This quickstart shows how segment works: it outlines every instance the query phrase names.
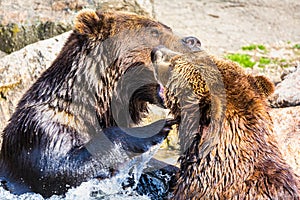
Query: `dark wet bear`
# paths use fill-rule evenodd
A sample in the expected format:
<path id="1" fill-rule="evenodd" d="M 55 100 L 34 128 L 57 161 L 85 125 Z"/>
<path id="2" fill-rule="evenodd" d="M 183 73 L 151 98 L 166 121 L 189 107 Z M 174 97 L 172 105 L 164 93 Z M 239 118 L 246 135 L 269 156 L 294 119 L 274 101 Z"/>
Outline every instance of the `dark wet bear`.
<path id="1" fill-rule="evenodd" d="M 134 124 L 138 124 L 147 111 L 147 103 L 160 104 L 161 100 L 157 94 L 158 86 L 153 76 L 153 70 L 150 58 L 151 49 L 155 46 L 162 44 L 177 51 L 193 51 L 198 47 L 189 41 L 197 38 L 180 39 L 174 36 L 170 28 L 154 20 L 133 14 L 118 12 L 97 12 L 90 10 L 86 10 L 79 13 L 75 21 L 74 31 L 69 37 L 60 53 L 49 69 L 47 69 L 22 98 L 3 133 L 3 139 L 0 158 L 2 179 L 8 189 L 17 194 L 29 191 L 37 192 L 46 197 L 56 194 L 63 194 L 70 188 L 92 178 L 106 178 L 115 174 L 118 170 L 119 163 L 125 163 L 137 154 L 142 153 L 165 138 L 174 121 L 160 121 L 155 124 L 140 128 L 129 128 Z"/>
<path id="2" fill-rule="evenodd" d="M 233 62 L 208 55 L 203 51 L 198 53 L 180 54 L 161 47 L 153 50 L 152 57 L 155 67 L 158 80 L 168 89 L 164 98 L 173 114 L 181 119 L 179 130 L 180 143 L 182 152 L 179 159 L 180 169 L 177 174 L 178 179 L 174 187 L 174 196 L 170 199 L 293 199 L 299 199 L 300 190 L 299 185 L 299 178 L 285 162 L 272 135 L 273 126 L 266 103 L 266 98 L 275 90 L 273 85 L 266 77 L 246 75 L 242 68 Z"/>

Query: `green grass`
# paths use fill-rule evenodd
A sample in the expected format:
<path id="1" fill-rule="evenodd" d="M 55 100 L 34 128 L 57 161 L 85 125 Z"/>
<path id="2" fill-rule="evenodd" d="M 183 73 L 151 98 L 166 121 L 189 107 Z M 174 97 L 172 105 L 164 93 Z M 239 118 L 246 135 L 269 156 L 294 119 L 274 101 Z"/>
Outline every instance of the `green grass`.
<path id="1" fill-rule="evenodd" d="M 280 59 L 279 62 L 287 62 L 287 60 L 285 59 Z"/>
<path id="2" fill-rule="evenodd" d="M 251 56 L 250 56 L 246 54 L 241 54 L 237 53 L 235 54 L 229 54 L 225 57 L 227 58 L 238 63 L 242 66 L 248 68 L 252 68 L 255 64 L 255 62 L 251 61 Z"/>
<path id="3" fill-rule="evenodd" d="M 243 46 L 242 49 L 242 50 L 246 51 L 250 51 L 257 50 L 258 49 L 262 51 L 266 51 L 266 47 L 264 45 L 258 44 L 251 44 L 247 46 Z"/>
<path id="4" fill-rule="evenodd" d="M 263 45 L 257 45 L 257 48 L 263 51 L 266 51 L 266 47 Z"/>
<path id="5" fill-rule="evenodd" d="M 265 65 L 267 65 L 271 63 L 271 60 L 268 58 L 261 57 L 259 60 L 259 65 L 257 66 L 261 67 L 265 67 Z"/>
<path id="6" fill-rule="evenodd" d="M 275 59 L 271 61 L 276 64 L 281 66 L 282 67 L 288 67 L 289 66 L 288 62 L 289 64 L 289 60 L 285 59 Z"/>
<path id="7" fill-rule="evenodd" d="M 300 49 L 300 44 L 296 44 L 292 47 L 295 49 Z"/>
<path id="8" fill-rule="evenodd" d="M 264 68 L 270 65 L 278 65 L 282 67 L 287 67 L 291 65 L 296 61 L 294 60 L 299 60 L 296 56 L 300 56 L 300 43 L 292 44 L 294 45 L 289 45 L 283 48 L 294 53 L 294 57 L 286 59 L 286 58 L 275 58 L 270 55 L 269 54 L 271 49 L 274 50 L 271 48 L 269 49 L 265 46 L 261 44 L 252 44 L 245 46 L 240 47 L 244 51 L 238 51 L 241 53 L 232 53 L 225 55 L 225 59 L 226 58 L 233 61 L 238 63 L 241 66 L 245 68 L 252 68 L 255 66 L 257 66 L 261 68 Z M 276 51 L 276 46 L 275 49 Z"/>
<path id="9" fill-rule="evenodd" d="M 258 47 L 254 44 L 250 44 L 252 45 L 244 46 L 243 45 L 242 50 L 247 51 L 247 50 L 250 51 L 254 50 Z"/>
<path id="10" fill-rule="evenodd" d="M 264 65 L 272 63 L 270 62 L 272 61 L 268 58 L 261 57 L 259 61 L 260 64 L 264 64 Z"/>
<path id="11" fill-rule="evenodd" d="M 251 56 L 247 54 L 241 54 L 238 53 L 234 54 L 230 54 L 225 57 L 227 58 L 238 63 L 242 66 L 248 68 L 252 68 L 256 63 L 257 62 L 253 61 Z M 260 57 L 258 61 L 258 66 L 263 68 L 264 67 L 272 62 L 271 59 L 263 57 Z"/>

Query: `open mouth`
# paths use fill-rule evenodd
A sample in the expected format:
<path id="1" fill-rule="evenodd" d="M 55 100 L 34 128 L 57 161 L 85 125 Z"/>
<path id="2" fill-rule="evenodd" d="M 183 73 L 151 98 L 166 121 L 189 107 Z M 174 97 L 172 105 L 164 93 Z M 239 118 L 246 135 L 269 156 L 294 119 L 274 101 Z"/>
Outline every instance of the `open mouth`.
<path id="1" fill-rule="evenodd" d="M 166 101 L 167 103 L 166 94 L 166 89 L 160 82 L 158 88 L 158 90 L 157 88 L 159 98 L 161 99 L 161 106 L 164 108 L 166 108 Z"/>

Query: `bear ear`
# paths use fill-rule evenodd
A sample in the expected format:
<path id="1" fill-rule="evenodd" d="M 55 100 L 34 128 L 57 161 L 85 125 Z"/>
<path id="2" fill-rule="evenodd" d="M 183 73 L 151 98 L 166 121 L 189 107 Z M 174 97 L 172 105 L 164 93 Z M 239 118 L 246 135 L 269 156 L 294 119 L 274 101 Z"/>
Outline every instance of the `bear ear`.
<path id="1" fill-rule="evenodd" d="M 254 79 L 254 86 L 262 97 L 266 98 L 272 94 L 275 90 L 275 86 L 274 85 L 267 77 L 263 76 L 255 76 Z"/>
<path id="2" fill-rule="evenodd" d="M 77 15 L 74 22 L 74 30 L 81 34 L 89 36 L 90 38 L 94 38 L 98 37 L 99 31 L 99 25 L 100 19 L 99 17 L 94 10 L 90 9 L 82 9 Z"/>

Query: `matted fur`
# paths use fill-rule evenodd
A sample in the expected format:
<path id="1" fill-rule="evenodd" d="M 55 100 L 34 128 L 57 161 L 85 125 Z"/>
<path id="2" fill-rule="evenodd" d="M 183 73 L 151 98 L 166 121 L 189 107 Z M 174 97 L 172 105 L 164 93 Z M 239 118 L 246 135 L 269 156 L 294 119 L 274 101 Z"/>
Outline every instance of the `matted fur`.
<path id="1" fill-rule="evenodd" d="M 170 78 L 166 84 L 169 98 L 168 106 L 173 114 L 181 117 L 181 125 L 185 127 L 178 130 L 181 144 L 182 153 L 179 159 L 180 169 L 177 175 L 178 180 L 174 185 L 174 194 L 170 199 L 191 199 L 195 200 L 202 199 L 258 199 L 300 199 L 299 178 L 285 162 L 273 137 L 273 125 L 265 99 L 275 90 L 273 85 L 266 77 L 246 75 L 242 68 L 233 62 L 208 55 L 204 52 L 181 55 L 175 54 L 163 48 L 155 53 L 161 58 L 152 61 L 156 64 L 156 74 L 167 70 L 160 67 L 168 67 L 171 72 Z M 182 112 L 183 106 L 182 102 L 189 98 L 194 99 L 189 103 L 190 112 Z M 187 97 L 181 95 L 186 93 L 186 88 L 191 88 L 192 92 Z M 222 92 L 221 84 L 224 88 Z"/>
<path id="2" fill-rule="evenodd" d="M 156 144 L 168 134 L 171 124 L 167 122 L 158 127 L 158 132 L 151 127 L 152 135 L 145 138 L 134 137 L 125 133 L 121 127 L 128 128 L 133 124 L 138 124 L 147 109 L 147 103 L 160 104 L 160 100 L 157 94 L 158 85 L 154 79 L 152 64 L 150 58 L 151 49 L 158 45 L 165 45 L 174 50 L 189 50 L 190 47 L 184 45 L 181 38 L 175 37 L 170 28 L 152 19 L 134 14 L 119 12 L 107 12 L 84 10 L 79 13 L 75 20 L 74 30 L 66 42 L 60 53 L 49 68 L 43 73 L 22 98 L 3 133 L 3 139 L 0 158 L 1 165 L 0 172 L 1 180 L 8 181 L 7 185 L 12 192 L 19 194 L 30 191 L 39 193 L 46 197 L 56 194 L 63 194 L 71 187 L 77 186 L 84 181 L 94 178 L 106 178 L 115 174 L 121 164 L 128 161 L 132 155 L 146 151 L 149 147 Z M 150 131 L 141 129 L 144 134 Z"/>

